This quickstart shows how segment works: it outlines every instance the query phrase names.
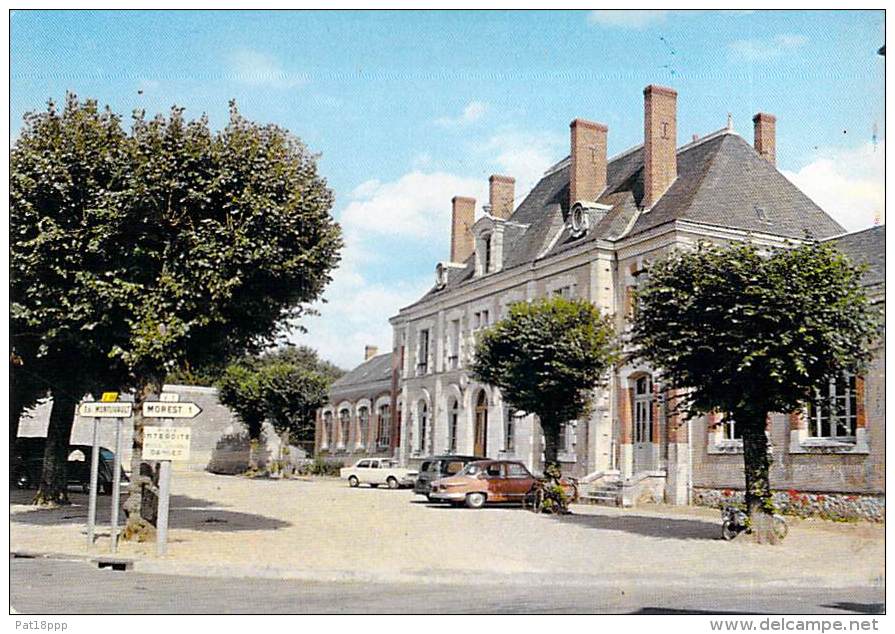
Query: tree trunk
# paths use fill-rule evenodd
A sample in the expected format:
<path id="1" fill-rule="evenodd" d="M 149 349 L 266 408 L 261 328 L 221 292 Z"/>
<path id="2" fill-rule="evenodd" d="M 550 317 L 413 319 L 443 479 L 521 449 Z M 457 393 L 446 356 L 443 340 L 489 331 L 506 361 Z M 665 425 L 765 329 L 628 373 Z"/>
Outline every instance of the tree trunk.
<path id="1" fill-rule="evenodd" d="M 142 415 L 142 403 L 152 395 L 160 393 L 161 389 L 160 382 L 150 380 L 139 386 L 135 391 L 134 414 L 134 427 L 132 447 L 130 484 L 127 498 L 123 506 L 127 516 L 122 536 L 123 540 L 148 541 L 153 538 L 155 530 L 154 523 L 155 515 L 150 500 L 144 500 L 144 490 L 152 490 L 157 483 L 157 475 L 152 463 L 143 462 L 142 457 L 144 419 Z"/>
<path id="2" fill-rule="evenodd" d="M 71 434 L 77 402 L 68 389 L 53 390 L 53 402 L 47 432 L 41 481 L 33 503 L 39 505 L 61 505 L 70 503 L 67 490 L 67 462 Z"/>
<path id="3" fill-rule="evenodd" d="M 768 441 L 766 433 L 767 412 L 735 415 L 737 422 L 743 421 L 743 437 L 745 480 L 745 502 L 751 525 L 752 533 L 758 543 L 778 543 L 773 528 L 773 511 L 769 477 L 771 458 L 768 451 Z"/>
<path id="4" fill-rule="evenodd" d="M 562 428 L 562 424 L 552 424 L 545 428 L 542 423 L 542 429 L 544 433 L 545 443 L 544 452 L 545 456 L 544 473 L 546 477 L 557 482 L 561 477 L 561 471 L 558 459 L 558 450 Z M 543 418 L 540 420 L 551 420 L 548 418 Z"/>

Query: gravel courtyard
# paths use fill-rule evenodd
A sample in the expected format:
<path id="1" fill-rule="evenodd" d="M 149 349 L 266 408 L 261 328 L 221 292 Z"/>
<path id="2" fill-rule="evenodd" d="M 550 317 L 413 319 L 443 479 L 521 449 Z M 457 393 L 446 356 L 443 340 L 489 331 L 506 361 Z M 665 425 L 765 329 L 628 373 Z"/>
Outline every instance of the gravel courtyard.
<path id="1" fill-rule="evenodd" d="M 333 580 L 366 580 L 458 582 L 475 577 L 476 582 L 525 583 L 533 579 L 567 584 L 601 579 L 634 583 L 639 579 L 670 585 L 700 583 L 848 586 L 882 586 L 884 571 L 884 526 L 863 523 L 841 524 L 818 520 L 792 520 L 789 536 L 781 546 L 763 546 L 739 539 L 729 543 L 719 540 L 719 514 L 711 509 L 653 506 L 627 510 L 577 505 L 572 516 L 560 518 L 541 516 L 514 507 L 473 510 L 432 505 L 407 490 L 352 488 L 337 480 L 255 480 L 202 473 L 174 473 L 169 551 L 163 559 L 155 556 L 154 544 L 123 543 L 119 555 L 136 559 L 138 570 L 149 572 Z M 11 550 L 88 556 L 108 553 L 109 497 L 100 497 L 98 542 L 91 550 L 85 544 L 86 495 L 72 492 L 73 506 L 51 510 L 36 510 L 25 504 L 32 492 L 11 491 Z"/>

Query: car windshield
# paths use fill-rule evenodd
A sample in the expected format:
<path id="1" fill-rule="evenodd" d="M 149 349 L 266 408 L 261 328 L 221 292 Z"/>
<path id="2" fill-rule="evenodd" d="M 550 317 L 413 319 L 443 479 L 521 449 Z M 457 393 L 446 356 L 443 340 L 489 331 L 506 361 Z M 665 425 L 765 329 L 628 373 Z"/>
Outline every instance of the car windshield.
<path id="1" fill-rule="evenodd" d="M 482 466 L 476 463 L 469 463 L 460 473 L 460 475 L 468 475 L 473 476 L 479 474 L 482 470 Z"/>

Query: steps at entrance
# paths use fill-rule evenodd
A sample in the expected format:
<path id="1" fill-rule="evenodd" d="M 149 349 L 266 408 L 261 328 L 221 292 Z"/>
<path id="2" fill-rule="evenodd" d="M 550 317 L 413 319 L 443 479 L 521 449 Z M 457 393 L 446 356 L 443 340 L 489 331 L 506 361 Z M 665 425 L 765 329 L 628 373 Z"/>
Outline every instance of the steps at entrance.
<path id="1" fill-rule="evenodd" d="M 613 506 L 620 506 L 622 498 L 622 486 L 620 482 L 606 482 L 593 486 L 581 496 L 581 501 L 585 503 Z"/>

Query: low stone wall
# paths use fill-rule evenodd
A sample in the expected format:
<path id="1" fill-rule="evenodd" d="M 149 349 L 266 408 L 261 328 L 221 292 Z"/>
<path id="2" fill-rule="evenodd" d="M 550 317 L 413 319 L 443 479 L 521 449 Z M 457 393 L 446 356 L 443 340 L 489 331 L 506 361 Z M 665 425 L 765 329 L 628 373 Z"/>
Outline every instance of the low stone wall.
<path id="1" fill-rule="evenodd" d="M 885 518 L 885 495 L 877 495 L 837 493 L 821 493 L 790 490 L 788 491 L 773 491 L 773 504 L 780 513 L 802 517 L 817 517 L 841 521 L 856 520 L 863 520 L 875 522 L 883 522 Z M 717 508 L 731 504 L 744 505 L 744 492 L 740 490 L 704 488 L 693 488 L 693 504 Z"/>

